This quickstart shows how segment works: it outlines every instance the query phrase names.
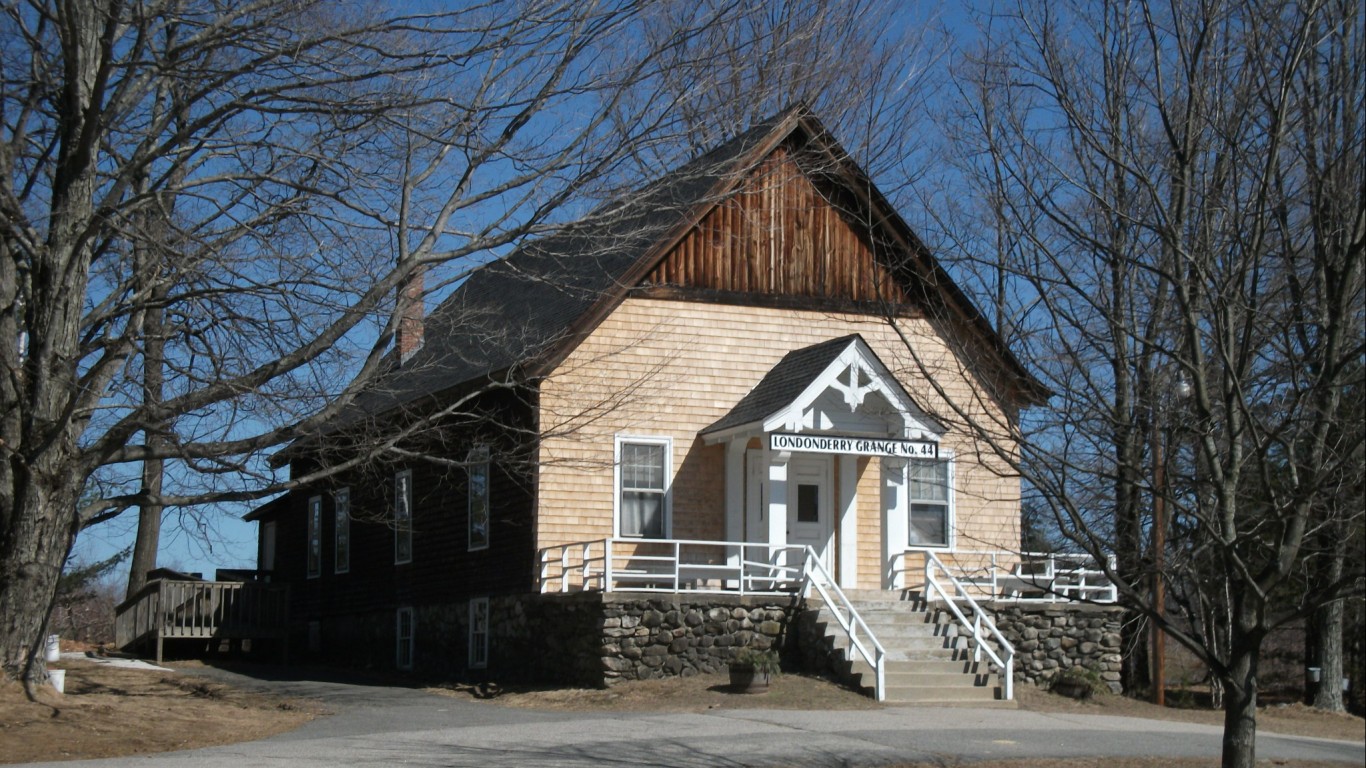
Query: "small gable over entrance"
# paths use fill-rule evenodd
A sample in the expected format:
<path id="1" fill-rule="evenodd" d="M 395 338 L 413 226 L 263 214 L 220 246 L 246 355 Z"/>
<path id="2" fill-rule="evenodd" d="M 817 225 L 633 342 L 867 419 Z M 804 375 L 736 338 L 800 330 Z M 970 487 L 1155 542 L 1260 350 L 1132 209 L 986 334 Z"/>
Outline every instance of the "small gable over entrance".
<path id="1" fill-rule="evenodd" d="M 701 432 L 709 444 L 781 432 L 829 434 L 853 437 L 937 441 L 945 429 L 922 411 L 863 339 L 855 333 L 794 351 L 785 356 L 730 412 Z"/>

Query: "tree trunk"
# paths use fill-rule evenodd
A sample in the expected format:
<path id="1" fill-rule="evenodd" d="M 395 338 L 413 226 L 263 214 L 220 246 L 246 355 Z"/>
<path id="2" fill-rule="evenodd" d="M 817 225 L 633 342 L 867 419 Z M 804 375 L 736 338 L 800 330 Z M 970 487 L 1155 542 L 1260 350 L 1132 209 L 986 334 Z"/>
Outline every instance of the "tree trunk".
<path id="1" fill-rule="evenodd" d="M 1225 680 L 1224 727 L 1222 746 L 1222 768 L 1255 768 L 1256 707 L 1258 689 L 1257 672 L 1259 649 L 1255 646 L 1240 650 L 1230 664 L 1228 676 Z"/>
<path id="2" fill-rule="evenodd" d="M 163 509 L 162 504 L 145 502 L 139 508 L 138 527 L 131 560 L 126 596 L 130 599 L 145 586 L 148 572 L 156 568 Z M 146 311 L 144 323 L 143 382 L 143 403 L 153 407 L 162 403 L 164 390 L 164 313 L 158 303 Z M 144 460 L 142 470 L 142 494 L 152 498 L 159 497 L 162 492 L 164 463 L 161 458 Z M 155 450 L 164 446 L 164 440 L 156 431 L 160 425 L 148 427 L 146 440 L 149 447 Z M 154 281 L 160 271 L 155 263 L 143 266 Z M 156 299 L 164 298 L 165 288 L 159 284 L 152 290 Z"/>
<path id="3" fill-rule="evenodd" d="M 1315 708 L 1338 712 L 1345 711 L 1342 687 L 1344 674 L 1343 653 L 1343 635 L 1345 604 L 1344 600 L 1337 600 L 1318 607 L 1309 618 L 1309 634 L 1313 644 L 1309 650 L 1315 666 L 1320 667 L 1320 680 L 1313 692 L 1311 703 Z M 1335 585 L 1342 580 L 1348 537 L 1342 526 L 1335 524 L 1326 528 L 1332 539 L 1325 547 L 1326 560 L 1319 569 L 1318 581 L 1321 588 Z"/>
<path id="4" fill-rule="evenodd" d="M 1316 644 L 1315 653 L 1317 665 L 1320 669 L 1320 679 L 1312 698 L 1312 707 L 1341 713 L 1346 710 L 1343 697 L 1342 682 L 1344 675 L 1343 652 L 1344 601 L 1339 600 L 1327 604 L 1316 610 L 1310 618 L 1314 631 Z"/>
<path id="5" fill-rule="evenodd" d="M 0 536 L 0 665 L 4 679 L 41 681 L 44 673 L 41 652 L 47 619 L 54 601 L 59 577 L 74 538 L 74 511 L 77 499 L 74 483 L 33 474 L 30 467 L 17 467 L 14 474 L 26 474 L 20 493 L 13 498 L 14 506 L 7 511 L 12 527 Z"/>

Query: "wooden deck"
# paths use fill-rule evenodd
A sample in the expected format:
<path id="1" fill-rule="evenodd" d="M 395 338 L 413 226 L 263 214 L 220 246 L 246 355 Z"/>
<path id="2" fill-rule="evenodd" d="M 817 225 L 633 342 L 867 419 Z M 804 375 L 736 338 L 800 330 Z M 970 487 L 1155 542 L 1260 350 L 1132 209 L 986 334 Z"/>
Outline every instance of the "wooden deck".
<path id="1" fill-rule="evenodd" d="M 116 644 L 124 651 L 141 652 L 154 647 L 157 663 L 162 662 L 164 641 L 169 639 L 240 640 L 276 639 L 287 642 L 289 611 L 289 592 L 287 586 L 255 582 L 229 581 L 199 581 L 160 579 L 148 583 L 140 592 L 116 607 Z"/>

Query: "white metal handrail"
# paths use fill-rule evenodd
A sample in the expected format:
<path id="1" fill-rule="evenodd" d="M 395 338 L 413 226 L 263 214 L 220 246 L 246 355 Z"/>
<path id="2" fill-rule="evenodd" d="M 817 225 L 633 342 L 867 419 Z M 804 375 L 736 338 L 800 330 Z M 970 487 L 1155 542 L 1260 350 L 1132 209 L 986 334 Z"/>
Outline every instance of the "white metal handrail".
<path id="1" fill-rule="evenodd" d="M 886 651 L 850 601 L 812 549 L 808 546 L 806 550 L 804 590 L 814 587 L 818 591 L 826 606 L 830 607 L 837 621 L 849 640 L 850 646 L 874 669 L 875 681 L 875 697 L 877 701 L 885 701 L 885 673 Z M 875 655 L 870 653 L 858 636 L 859 629 L 865 634 L 875 649 Z"/>
<path id="2" fill-rule="evenodd" d="M 925 552 L 925 596 L 927 601 L 935 599 L 932 595 L 936 593 L 961 626 L 971 631 L 974 642 L 974 661 L 980 662 L 983 650 L 1003 671 L 1004 699 L 1013 700 L 1013 665 L 1015 650 L 1000 632 L 991 618 L 973 598 L 962 582 L 949 571 L 933 552 Z M 936 576 L 936 570 L 940 571 L 954 587 L 957 596 L 951 598 Z M 1004 660 L 986 642 L 987 633 L 998 643 L 1005 655 Z M 958 606 L 959 601 L 965 603 L 973 612 L 974 620 L 970 622 Z"/>
<path id="3" fill-rule="evenodd" d="M 610 537 L 543 548 L 539 554 L 539 588 L 542 593 L 594 589 L 610 592 L 623 589 L 648 592 L 679 592 L 742 594 L 789 594 L 797 590 L 803 578 L 802 560 L 807 547 L 797 545 L 775 546 L 763 543 L 674 539 L 659 540 L 617 537 Z"/>
<path id="4" fill-rule="evenodd" d="M 941 562 L 945 570 L 986 599 L 1028 603 L 1054 603 L 1081 600 L 1098 603 L 1113 603 L 1118 601 L 1118 590 L 1103 568 L 1097 566 L 1091 555 L 1071 553 L 1006 552 L 997 550 L 957 550 L 943 554 L 950 562 Z M 1114 563 L 1111 555 L 1109 565 L 1112 572 Z"/>

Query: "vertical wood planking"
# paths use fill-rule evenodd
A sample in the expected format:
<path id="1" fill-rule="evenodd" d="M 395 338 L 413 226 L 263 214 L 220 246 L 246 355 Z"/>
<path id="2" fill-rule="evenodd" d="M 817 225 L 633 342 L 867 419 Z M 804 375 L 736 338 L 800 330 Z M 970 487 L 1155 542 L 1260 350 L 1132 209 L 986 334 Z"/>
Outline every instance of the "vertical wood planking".
<path id="1" fill-rule="evenodd" d="M 860 225 L 830 203 L 789 158 L 777 153 L 754 170 L 747 184 L 709 211 L 646 278 L 644 284 L 667 285 L 733 292 L 870 301 L 886 298 L 905 302 L 906 294 L 892 287 L 890 276 L 875 260 L 874 253 Z"/>

